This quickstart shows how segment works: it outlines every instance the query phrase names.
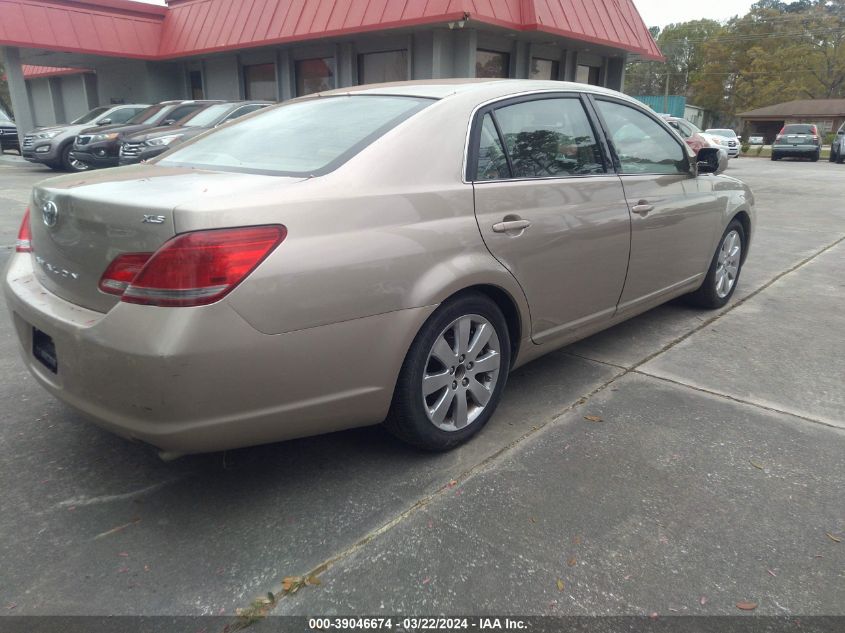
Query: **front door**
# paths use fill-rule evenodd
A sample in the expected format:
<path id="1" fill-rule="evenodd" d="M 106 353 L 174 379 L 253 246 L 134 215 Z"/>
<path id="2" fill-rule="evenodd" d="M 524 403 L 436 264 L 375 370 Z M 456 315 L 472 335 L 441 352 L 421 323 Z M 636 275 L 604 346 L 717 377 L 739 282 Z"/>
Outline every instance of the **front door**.
<path id="1" fill-rule="evenodd" d="M 613 317 L 624 282 L 629 253 L 630 219 L 620 178 L 605 164 L 604 155 L 580 97 L 544 94 L 507 100 L 479 112 L 472 141 L 475 151 L 469 174 L 474 183 L 476 213 L 481 233 L 489 250 L 513 274 L 523 288 L 530 306 L 533 339 L 538 343 L 567 339 L 583 328 L 590 328 Z"/>
<path id="2" fill-rule="evenodd" d="M 619 305 L 619 312 L 636 308 L 639 304 L 652 303 L 684 286 L 688 286 L 705 275 L 712 254 L 711 249 L 720 222 L 717 201 L 712 189 L 712 177 L 696 178 L 690 167 L 690 157 L 681 140 L 653 117 L 633 106 L 598 97 L 595 102 L 617 157 L 620 176 L 632 219 L 631 250 L 627 278 Z"/>

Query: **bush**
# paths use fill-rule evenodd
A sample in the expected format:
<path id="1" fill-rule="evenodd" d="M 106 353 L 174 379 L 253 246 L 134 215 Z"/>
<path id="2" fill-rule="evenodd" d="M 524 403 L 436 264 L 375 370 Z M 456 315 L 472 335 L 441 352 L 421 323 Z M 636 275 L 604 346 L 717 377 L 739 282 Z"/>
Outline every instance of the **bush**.
<path id="1" fill-rule="evenodd" d="M 761 145 L 757 147 L 756 154 L 758 157 L 761 154 L 764 147 L 764 145 Z"/>
<path id="2" fill-rule="evenodd" d="M 824 136 L 823 143 L 826 145 L 830 145 L 836 137 L 836 133 L 834 132 L 829 132 L 831 133 L 826 133 Z"/>
<path id="3" fill-rule="evenodd" d="M 750 144 L 747 142 L 743 142 L 741 145 L 741 151 L 744 155 L 748 153 L 750 148 Z"/>

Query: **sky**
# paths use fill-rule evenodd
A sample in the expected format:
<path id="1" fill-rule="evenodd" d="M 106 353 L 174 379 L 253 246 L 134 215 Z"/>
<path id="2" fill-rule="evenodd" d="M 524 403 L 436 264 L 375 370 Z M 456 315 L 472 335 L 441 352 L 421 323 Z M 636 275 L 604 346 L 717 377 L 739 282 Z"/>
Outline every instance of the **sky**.
<path id="1" fill-rule="evenodd" d="M 706 18 L 722 21 L 726 20 L 738 14 L 745 14 L 755 0 L 633 0 L 647 27 L 656 26 L 662 27 L 668 24 Z M 164 0 L 134 0 L 154 4 L 164 4 Z"/>
<path id="2" fill-rule="evenodd" d="M 668 24 L 700 19 L 711 19 L 719 21 L 724 21 L 736 15 L 744 15 L 756 0 L 633 0 L 647 27 L 656 26 L 664 27 Z"/>

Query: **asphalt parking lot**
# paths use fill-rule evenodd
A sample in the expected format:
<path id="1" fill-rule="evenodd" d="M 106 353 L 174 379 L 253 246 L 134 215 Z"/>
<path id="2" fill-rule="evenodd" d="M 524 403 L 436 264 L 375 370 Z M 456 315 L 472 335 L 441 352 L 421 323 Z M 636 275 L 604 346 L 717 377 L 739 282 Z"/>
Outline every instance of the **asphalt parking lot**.
<path id="1" fill-rule="evenodd" d="M 748 181 L 757 196 L 758 226 L 736 295 L 723 311 L 701 312 L 676 301 L 515 371 L 498 414 L 473 442 L 445 455 L 424 454 L 400 445 L 378 427 L 163 463 L 150 448 L 121 440 L 90 425 L 42 390 L 23 368 L 4 303 L 0 309 L 0 613 L 5 615 L 234 614 L 268 591 L 280 592 L 283 577 L 317 574 L 321 582 L 280 599 L 276 614 L 451 614 L 490 613 L 605 615 L 738 614 L 737 602 L 755 602 L 757 614 L 845 615 L 845 240 L 845 210 L 840 193 L 845 167 L 836 164 L 742 158 L 731 161 L 728 174 Z M 6 160 L 0 167 L 0 266 L 9 257 L 31 185 L 51 172 Z"/>

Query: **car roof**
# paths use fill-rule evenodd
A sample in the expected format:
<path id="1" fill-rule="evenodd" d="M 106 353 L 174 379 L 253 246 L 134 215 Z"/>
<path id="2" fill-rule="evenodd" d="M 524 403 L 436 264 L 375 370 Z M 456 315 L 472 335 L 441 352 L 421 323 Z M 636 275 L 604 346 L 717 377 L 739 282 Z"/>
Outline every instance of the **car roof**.
<path id="1" fill-rule="evenodd" d="M 410 96 L 435 99 L 444 99 L 458 95 L 469 95 L 475 93 L 486 98 L 536 91 L 573 91 L 611 96 L 642 106 L 640 102 L 619 92 L 597 86 L 571 82 L 544 80 L 498 79 L 477 78 L 475 79 L 439 79 L 369 84 L 343 88 L 317 93 L 320 96 L 355 95 L 379 95 Z M 310 95 L 304 98 L 316 96 Z"/>

